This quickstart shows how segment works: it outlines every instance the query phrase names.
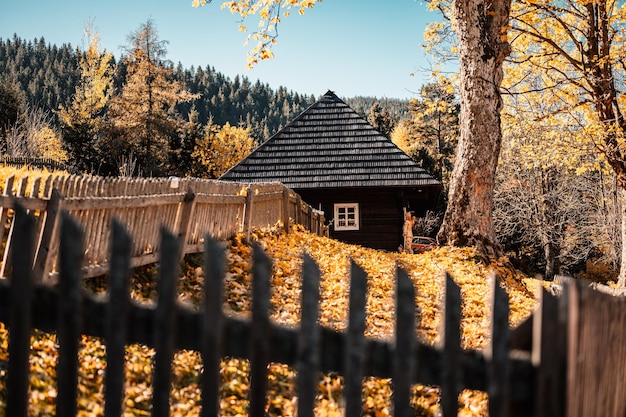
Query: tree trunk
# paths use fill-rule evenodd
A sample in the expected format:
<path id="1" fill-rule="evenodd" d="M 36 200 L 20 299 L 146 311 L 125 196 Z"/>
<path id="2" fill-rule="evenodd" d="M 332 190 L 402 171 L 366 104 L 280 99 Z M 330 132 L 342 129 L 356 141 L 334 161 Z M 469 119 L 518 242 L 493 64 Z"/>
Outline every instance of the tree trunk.
<path id="1" fill-rule="evenodd" d="M 618 282 L 618 287 L 626 287 L 626 218 L 626 187 L 622 184 L 618 184 L 618 197 L 619 211 L 621 218 L 621 255 L 620 270 Z"/>
<path id="2" fill-rule="evenodd" d="M 502 66 L 503 61 L 510 51 L 510 47 L 503 37 L 509 19 L 510 0 L 494 0 L 488 3 L 481 0 L 455 0 L 453 4 L 455 19 L 455 28 L 458 38 L 460 54 L 460 135 L 455 164 L 451 180 L 447 210 L 438 237 L 439 243 L 456 246 L 476 246 L 486 256 L 499 256 L 501 251 L 496 239 L 492 218 L 493 194 L 496 168 L 500 151 L 502 136 L 500 122 L 500 113 L 502 106 L 500 87 L 503 75 Z"/>
<path id="3" fill-rule="evenodd" d="M 546 263 L 545 270 L 544 279 L 547 281 L 553 281 L 556 274 L 559 273 L 560 267 L 560 262 L 559 258 L 560 252 L 560 245 L 556 242 L 548 241 L 544 246 L 544 258 Z"/>

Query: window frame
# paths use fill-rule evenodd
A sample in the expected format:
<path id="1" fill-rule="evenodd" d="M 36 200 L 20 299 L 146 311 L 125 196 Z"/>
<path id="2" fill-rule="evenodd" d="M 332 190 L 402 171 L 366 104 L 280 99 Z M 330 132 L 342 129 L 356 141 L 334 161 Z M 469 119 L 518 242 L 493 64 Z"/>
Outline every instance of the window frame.
<path id="1" fill-rule="evenodd" d="M 335 203 L 334 206 L 334 219 L 333 217 L 334 229 L 336 231 L 349 231 L 360 230 L 359 203 Z M 354 209 L 354 225 L 340 225 L 341 221 L 340 217 L 341 215 L 340 210 L 345 208 L 345 212 L 343 214 L 346 218 L 346 224 L 348 219 L 348 209 Z"/>

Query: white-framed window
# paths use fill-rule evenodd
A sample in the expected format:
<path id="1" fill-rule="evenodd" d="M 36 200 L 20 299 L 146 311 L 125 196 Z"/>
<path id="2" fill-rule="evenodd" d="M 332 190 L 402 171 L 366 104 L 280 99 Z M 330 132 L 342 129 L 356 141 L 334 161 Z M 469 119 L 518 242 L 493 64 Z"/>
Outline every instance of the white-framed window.
<path id="1" fill-rule="evenodd" d="M 359 230 L 359 208 L 358 203 L 343 203 L 339 204 L 334 204 L 334 229 L 338 231 L 345 230 Z"/>

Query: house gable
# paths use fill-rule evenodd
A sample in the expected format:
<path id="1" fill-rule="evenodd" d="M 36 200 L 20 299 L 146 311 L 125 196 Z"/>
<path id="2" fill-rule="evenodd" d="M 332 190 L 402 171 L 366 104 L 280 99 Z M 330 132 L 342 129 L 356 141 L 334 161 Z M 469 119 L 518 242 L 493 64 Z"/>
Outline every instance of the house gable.
<path id="1" fill-rule="evenodd" d="M 396 250 L 402 241 L 402 227 L 405 209 L 421 216 L 428 209 L 433 209 L 441 188 L 441 183 L 429 174 L 400 149 L 333 93 L 329 91 L 285 127 L 262 144 L 245 159 L 225 173 L 220 179 L 229 181 L 248 182 L 281 182 L 299 194 L 309 204 L 324 211 L 326 219 L 330 222 L 330 236 L 342 241 L 384 250 Z M 356 216 L 357 224 L 351 222 L 350 216 Z M 336 230 L 334 221 L 341 223 Z"/>

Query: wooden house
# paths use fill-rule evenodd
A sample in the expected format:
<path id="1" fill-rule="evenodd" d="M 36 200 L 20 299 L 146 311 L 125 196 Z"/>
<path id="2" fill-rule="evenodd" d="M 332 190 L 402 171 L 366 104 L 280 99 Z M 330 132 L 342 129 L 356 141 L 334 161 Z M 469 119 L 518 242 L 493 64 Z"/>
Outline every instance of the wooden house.
<path id="1" fill-rule="evenodd" d="M 329 91 L 281 130 L 264 142 L 246 158 L 224 174 L 220 179 L 229 181 L 250 182 L 264 182 L 279 181 L 299 194 L 308 204 L 323 211 L 328 222 L 330 236 L 340 241 L 383 250 L 397 250 L 402 243 L 403 212 L 411 211 L 417 216 L 423 216 L 427 209 L 433 208 L 441 190 L 441 183 L 429 174 L 331 91 Z"/>

